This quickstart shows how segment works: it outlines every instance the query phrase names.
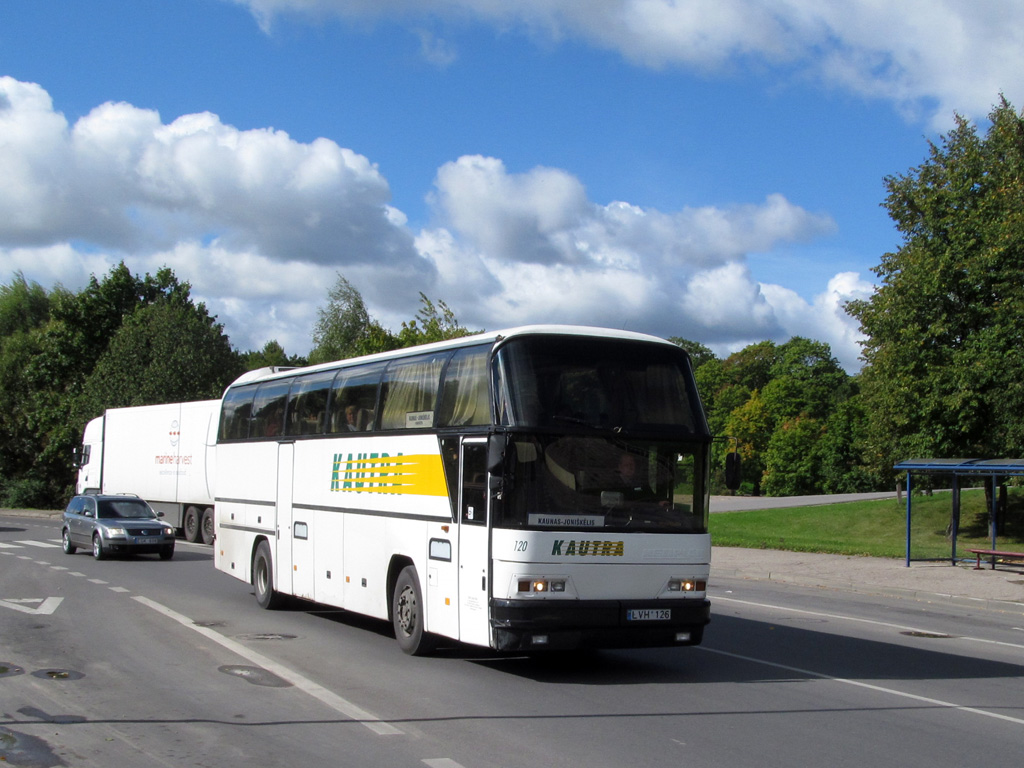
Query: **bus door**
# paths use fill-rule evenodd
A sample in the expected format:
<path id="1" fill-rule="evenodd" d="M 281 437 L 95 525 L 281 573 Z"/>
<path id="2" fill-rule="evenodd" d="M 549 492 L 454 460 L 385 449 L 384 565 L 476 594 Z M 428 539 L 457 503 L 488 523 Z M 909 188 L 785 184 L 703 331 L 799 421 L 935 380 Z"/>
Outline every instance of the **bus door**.
<path id="1" fill-rule="evenodd" d="M 459 636 L 462 641 L 490 646 L 490 633 L 488 596 L 491 592 L 489 583 L 490 533 L 488 502 L 487 462 L 488 446 L 485 438 L 465 438 L 461 444 L 459 511 Z"/>
<path id="2" fill-rule="evenodd" d="M 308 522 L 295 519 L 293 503 L 295 446 L 293 442 L 278 443 L 277 498 L 277 528 L 278 536 L 276 562 L 276 583 L 278 591 L 302 597 L 312 597 L 312 556 Z"/>

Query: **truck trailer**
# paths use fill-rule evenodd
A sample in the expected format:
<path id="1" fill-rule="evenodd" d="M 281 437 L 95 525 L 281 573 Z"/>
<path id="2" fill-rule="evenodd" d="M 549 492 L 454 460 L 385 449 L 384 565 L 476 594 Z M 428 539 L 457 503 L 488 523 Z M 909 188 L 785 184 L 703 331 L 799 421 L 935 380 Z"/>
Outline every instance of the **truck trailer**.
<path id="1" fill-rule="evenodd" d="M 78 468 L 77 494 L 134 494 L 144 499 L 190 542 L 201 541 L 211 544 L 214 536 L 214 484 L 215 452 L 220 400 L 190 402 L 110 409 L 88 423 L 84 432 L 82 447 L 75 457 Z"/>

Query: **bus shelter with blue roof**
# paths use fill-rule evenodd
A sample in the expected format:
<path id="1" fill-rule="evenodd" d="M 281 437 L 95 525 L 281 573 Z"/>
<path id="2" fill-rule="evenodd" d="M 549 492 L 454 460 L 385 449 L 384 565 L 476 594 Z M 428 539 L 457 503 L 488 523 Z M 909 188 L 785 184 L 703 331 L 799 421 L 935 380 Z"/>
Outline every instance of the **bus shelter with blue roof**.
<path id="1" fill-rule="evenodd" d="M 1002 477 L 1024 476 L 1024 459 L 981 459 L 954 458 L 950 459 L 911 459 L 895 464 L 894 469 L 907 472 L 906 533 L 906 566 L 910 566 L 912 503 L 912 475 L 917 474 L 952 475 L 953 504 L 951 542 L 951 563 L 955 564 L 957 557 L 956 551 L 960 512 L 959 482 L 961 477 L 976 479 L 990 479 L 992 489 L 989 516 L 989 528 L 992 549 L 996 550 L 998 495 L 998 486 Z"/>

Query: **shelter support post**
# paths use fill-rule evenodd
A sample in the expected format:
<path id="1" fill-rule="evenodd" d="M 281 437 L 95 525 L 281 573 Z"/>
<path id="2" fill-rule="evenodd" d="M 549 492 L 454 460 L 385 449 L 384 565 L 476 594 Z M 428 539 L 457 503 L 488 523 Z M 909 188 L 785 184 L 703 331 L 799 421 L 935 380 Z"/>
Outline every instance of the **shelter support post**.
<path id="1" fill-rule="evenodd" d="M 952 539 L 951 556 L 951 565 L 956 565 L 956 559 L 957 557 L 956 548 L 960 519 L 960 489 L 958 480 L 958 476 L 955 472 L 952 477 L 952 500 L 951 523 L 951 535 Z"/>
<path id="2" fill-rule="evenodd" d="M 911 518 L 912 496 L 912 483 L 910 470 L 908 471 L 906 488 L 907 492 L 906 507 L 906 567 L 910 568 L 911 554 Z"/>

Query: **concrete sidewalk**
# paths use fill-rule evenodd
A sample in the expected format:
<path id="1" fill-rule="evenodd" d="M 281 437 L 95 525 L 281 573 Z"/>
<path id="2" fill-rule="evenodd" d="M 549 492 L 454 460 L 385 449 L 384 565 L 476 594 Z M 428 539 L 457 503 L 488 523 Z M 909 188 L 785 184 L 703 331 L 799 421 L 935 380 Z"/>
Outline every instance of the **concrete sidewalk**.
<path id="1" fill-rule="evenodd" d="M 908 568 L 904 559 L 863 557 L 724 547 L 712 547 L 711 584 L 719 577 L 775 581 L 806 586 L 850 590 L 864 593 L 902 597 L 933 602 L 950 602 L 1024 614 L 1024 564 L 999 564 L 994 571 L 983 561 L 983 570 L 974 570 L 975 560 L 955 565 L 946 562 L 912 562 Z"/>

